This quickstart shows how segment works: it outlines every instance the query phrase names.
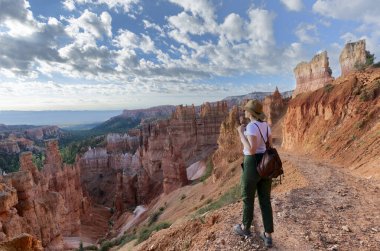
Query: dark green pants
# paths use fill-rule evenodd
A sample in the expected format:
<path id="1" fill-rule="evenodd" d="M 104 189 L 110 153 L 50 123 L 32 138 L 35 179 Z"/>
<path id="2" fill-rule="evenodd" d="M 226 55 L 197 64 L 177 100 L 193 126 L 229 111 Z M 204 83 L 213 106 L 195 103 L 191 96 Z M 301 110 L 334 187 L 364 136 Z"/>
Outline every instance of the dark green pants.
<path id="1" fill-rule="evenodd" d="M 245 228 L 250 229 L 253 220 L 254 210 L 254 202 L 256 190 L 257 190 L 259 202 L 261 210 L 263 223 L 265 232 L 269 233 L 273 233 L 273 220 L 272 209 L 270 200 L 270 196 L 272 179 L 264 179 L 260 177 L 256 169 L 257 165 L 261 160 L 263 154 L 258 154 L 254 155 L 244 155 L 244 168 L 243 173 L 241 179 L 241 185 L 243 205 L 243 224 Z"/>

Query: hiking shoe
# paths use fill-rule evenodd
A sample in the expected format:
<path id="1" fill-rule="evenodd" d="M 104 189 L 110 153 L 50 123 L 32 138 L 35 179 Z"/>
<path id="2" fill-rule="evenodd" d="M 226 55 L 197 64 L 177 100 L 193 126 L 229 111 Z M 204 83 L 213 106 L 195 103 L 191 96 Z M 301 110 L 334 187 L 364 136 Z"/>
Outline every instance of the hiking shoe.
<path id="1" fill-rule="evenodd" d="M 245 237 L 250 237 L 251 235 L 251 234 L 250 230 L 246 229 L 243 229 L 241 225 L 242 224 L 238 224 L 234 226 L 233 229 L 235 234 Z"/>
<path id="2" fill-rule="evenodd" d="M 265 247 L 270 248 L 273 246 L 272 239 L 271 237 L 267 237 L 265 234 L 265 233 L 264 231 L 261 235 L 260 233 L 260 238 L 264 241 Z"/>

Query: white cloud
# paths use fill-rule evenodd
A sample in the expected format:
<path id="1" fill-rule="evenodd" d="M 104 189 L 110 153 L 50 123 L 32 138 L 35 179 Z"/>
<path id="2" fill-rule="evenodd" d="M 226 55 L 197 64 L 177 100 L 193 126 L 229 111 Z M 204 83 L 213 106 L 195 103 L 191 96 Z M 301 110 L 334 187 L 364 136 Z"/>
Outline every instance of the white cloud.
<path id="1" fill-rule="evenodd" d="M 91 35 L 95 38 L 102 38 L 104 35 L 110 37 L 112 36 L 112 25 L 111 27 L 112 18 L 108 12 L 102 12 L 100 16 L 98 16 L 94 13 L 86 9 L 80 17 L 76 18 L 70 18 L 66 20 L 70 23 L 69 24 L 66 29 L 68 33 L 73 37 L 76 37 L 82 33 Z"/>
<path id="2" fill-rule="evenodd" d="M 133 6 L 138 4 L 141 0 L 64 0 L 63 4 L 65 8 L 71 11 L 75 10 L 75 4 L 82 5 L 86 4 L 87 5 L 91 4 L 94 5 L 105 5 L 110 9 L 117 11 L 120 9 L 122 9 L 124 13 L 127 13 L 132 11 Z"/>
<path id="3" fill-rule="evenodd" d="M 338 0 L 317 0 L 313 6 L 313 11 L 327 17 L 342 20 L 352 20 L 362 22 L 357 29 L 353 29 L 350 33 L 344 33 L 341 37 L 345 42 L 349 40 L 366 39 L 367 49 L 373 53 L 375 53 L 375 56 L 380 57 L 380 20 L 379 16 L 380 10 L 380 5 L 378 1 L 368 0 L 352 0 L 347 4 L 342 4 L 342 2 Z M 356 32 L 358 34 L 353 34 L 352 32 Z"/>
<path id="4" fill-rule="evenodd" d="M 179 15 L 169 17 L 168 20 L 169 24 L 174 28 L 178 29 L 180 32 L 185 34 L 187 33 L 201 35 L 209 31 L 205 25 L 204 26 L 203 20 L 196 16 L 190 15 L 185 12 L 182 12 L 178 14 Z"/>
<path id="5" fill-rule="evenodd" d="M 310 44 L 315 43 L 319 41 L 317 28 L 316 25 L 312 24 L 308 24 L 302 23 L 298 25 L 295 32 L 296 35 L 299 39 L 302 42 Z"/>
<path id="6" fill-rule="evenodd" d="M 301 11 L 303 7 L 303 5 L 302 0 L 281 0 L 281 1 L 286 7 L 288 9 L 292 11 Z"/>
<path id="7" fill-rule="evenodd" d="M 144 25 L 145 29 L 154 29 L 160 32 L 161 33 L 163 33 L 163 29 L 158 25 L 154 23 L 152 23 L 147 20 L 143 20 Z"/>
<path id="8" fill-rule="evenodd" d="M 155 51 L 155 47 L 154 43 L 151 38 L 147 35 L 143 34 L 140 36 L 128 30 L 119 30 L 119 34 L 113 41 L 116 46 L 123 49 L 135 49 L 139 48 L 140 49 L 145 53 L 151 52 Z"/>
<path id="9" fill-rule="evenodd" d="M 64 8 L 70 11 L 72 11 L 76 9 L 74 0 L 64 0 L 63 2 Z"/>
<path id="10" fill-rule="evenodd" d="M 184 8 L 185 12 L 191 12 L 193 16 L 197 18 L 201 18 L 204 22 L 203 24 L 204 28 L 205 29 L 209 32 L 214 33 L 217 26 L 216 22 L 215 21 L 216 16 L 215 15 L 215 9 L 211 1 L 207 0 L 199 0 L 195 1 L 191 0 L 168 0 L 171 2 L 180 6 Z"/>
<path id="11" fill-rule="evenodd" d="M 225 18 L 224 23 L 220 25 L 222 32 L 222 33 L 228 40 L 233 41 L 239 41 L 246 35 L 244 31 L 244 22 L 242 18 L 238 15 L 234 13 L 231 13 Z"/>
<path id="12" fill-rule="evenodd" d="M 247 37 L 252 40 L 250 43 L 255 47 L 253 49 L 259 54 L 263 55 L 268 53 L 271 47 L 275 45 L 273 26 L 273 22 L 275 17 L 272 13 L 264 9 L 251 9 L 249 12 L 250 22 L 247 29 L 248 35 Z"/>
<path id="13" fill-rule="evenodd" d="M 380 5 L 378 1 L 368 0 L 350 0 L 349 4 L 342 4 L 342 1 L 338 0 L 317 0 L 313 6 L 313 11 L 320 14 L 325 16 L 330 17 L 337 19 L 350 20 L 359 20 L 363 21 L 367 23 L 375 23 L 380 25 L 379 15 L 380 11 Z"/>

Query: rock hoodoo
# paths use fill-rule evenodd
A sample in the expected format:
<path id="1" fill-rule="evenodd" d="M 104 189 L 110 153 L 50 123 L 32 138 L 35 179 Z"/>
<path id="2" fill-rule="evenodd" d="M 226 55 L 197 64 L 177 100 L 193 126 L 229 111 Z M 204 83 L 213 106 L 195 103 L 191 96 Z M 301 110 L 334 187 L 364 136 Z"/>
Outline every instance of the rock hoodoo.
<path id="1" fill-rule="evenodd" d="M 286 107 L 286 100 L 283 99 L 277 87 L 274 93 L 273 94 L 266 97 L 265 98 L 263 102 L 263 110 L 265 114 L 267 117 L 267 122 L 271 125 L 275 124 L 280 117 L 283 113 Z"/>
<path id="2" fill-rule="evenodd" d="M 347 43 L 344 48 L 340 55 L 339 60 L 341 68 L 341 74 L 342 76 L 346 76 L 350 72 L 354 70 L 361 65 L 365 65 L 366 63 L 367 54 L 366 47 L 366 41 L 364 40 L 358 40 L 360 41 L 349 43 Z"/>
<path id="3" fill-rule="evenodd" d="M 0 221 L 2 225 L 0 232 L 0 241 L 7 241 L 12 239 L 23 233 L 27 233 L 32 235 L 41 240 L 42 246 L 49 250 L 63 250 L 63 244 L 62 237 L 78 234 L 80 226 L 80 216 L 86 210 L 79 177 L 80 175 L 78 166 L 64 165 L 58 149 L 58 144 L 56 140 L 46 141 L 46 159 L 42 171 L 39 171 L 32 161 L 32 153 L 28 152 L 22 153 L 20 157 L 20 171 L 3 176 L 1 176 L 0 185 L 5 192 L 0 195 Z"/>
<path id="4" fill-rule="evenodd" d="M 329 62 L 326 50 L 322 53 L 315 55 L 309 63 L 305 62 L 301 62 L 295 67 L 294 72 L 296 80 L 296 88 L 293 93 L 292 98 L 296 97 L 298 94 L 302 93 L 316 90 L 324 86 L 333 82 L 332 71 L 329 66 Z"/>

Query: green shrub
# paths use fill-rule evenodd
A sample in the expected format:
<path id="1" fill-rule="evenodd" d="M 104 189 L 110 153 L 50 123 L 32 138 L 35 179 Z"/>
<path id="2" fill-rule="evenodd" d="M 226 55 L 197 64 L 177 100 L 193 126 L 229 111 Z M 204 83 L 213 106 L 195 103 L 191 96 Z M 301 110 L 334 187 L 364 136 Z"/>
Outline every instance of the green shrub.
<path id="1" fill-rule="evenodd" d="M 154 226 L 144 228 L 140 231 L 138 239 L 136 244 L 138 244 L 148 239 L 152 233 L 152 232 L 156 231 L 160 231 L 162 229 L 170 228 L 171 224 L 166 222 L 163 222 L 159 224 Z"/>
<path id="2" fill-rule="evenodd" d="M 123 245 L 133 240 L 134 239 L 136 239 L 136 237 L 133 233 L 132 235 L 130 234 L 125 233 L 124 235 L 118 238 L 114 239 L 110 241 L 110 240 L 103 241 L 99 250 L 103 251 L 107 251 L 111 248 L 115 246 L 118 246 Z M 98 250 L 97 248 L 93 250 Z"/>
<path id="3" fill-rule="evenodd" d="M 241 198 L 241 189 L 240 184 L 238 184 L 233 187 L 219 198 L 217 201 L 213 202 L 202 208 L 198 210 L 196 214 L 200 215 L 206 212 L 215 210 L 220 208 L 224 206 L 235 202 Z"/>
<path id="4" fill-rule="evenodd" d="M 84 247 L 84 250 L 98 250 L 98 247 L 95 245 L 90 245 L 92 246 L 88 246 Z"/>
<path id="5" fill-rule="evenodd" d="M 39 170 L 42 170 L 45 158 L 45 154 L 42 152 L 38 153 L 34 153 L 32 156 L 32 160 L 35 165 L 36 165 Z"/>
<path id="6" fill-rule="evenodd" d="M 107 251 L 113 246 L 111 242 L 109 241 L 104 241 L 101 245 L 101 246 L 99 250 L 100 251 Z"/>
<path id="7" fill-rule="evenodd" d="M 17 172 L 19 169 L 19 154 L 10 154 L 5 152 L 1 152 L 0 150 L 0 174 L 2 174 L 2 172 L 10 173 L 13 172 Z"/>
<path id="8" fill-rule="evenodd" d="M 360 63 L 356 62 L 354 66 L 354 68 L 360 71 L 361 71 L 374 64 L 374 58 L 375 60 L 374 54 L 372 54 L 368 51 L 366 51 L 366 59 L 365 63 Z"/>
<path id="9" fill-rule="evenodd" d="M 84 251 L 85 250 L 83 246 L 83 242 L 81 240 L 78 251 Z"/>
<path id="10" fill-rule="evenodd" d="M 374 63 L 374 58 L 375 60 L 374 54 L 372 54 L 368 51 L 366 51 L 366 61 L 365 65 L 368 66 L 373 65 Z"/>
<path id="11" fill-rule="evenodd" d="M 151 215 L 150 216 L 148 222 L 148 226 L 150 226 L 154 223 L 157 222 L 157 221 L 159 217 L 163 212 L 163 210 L 160 210 L 155 212 Z"/>
<path id="12" fill-rule="evenodd" d="M 375 91 L 373 90 L 369 90 L 369 91 L 365 89 L 361 92 L 361 93 L 359 97 L 361 101 L 365 102 L 370 100 L 374 99 L 375 95 Z"/>
<path id="13" fill-rule="evenodd" d="M 206 170 L 204 174 L 200 179 L 201 182 L 203 182 L 208 178 L 211 176 L 213 169 L 213 163 L 211 158 L 209 158 L 206 164 Z"/>
<path id="14" fill-rule="evenodd" d="M 110 208 L 110 213 L 113 214 L 114 214 L 115 210 L 115 208 L 113 207 Z"/>
<path id="15" fill-rule="evenodd" d="M 324 86 L 324 91 L 328 93 L 330 93 L 334 87 L 332 84 L 328 84 Z"/>
<path id="16" fill-rule="evenodd" d="M 185 199 L 186 197 L 185 193 L 184 195 L 183 193 L 180 199 L 181 201 Z"/>
<path id="17" fill-rule="evenodd" d="M 366 122 L 366 120 L 362 119 L 364 120 L 359 121 L 356 125 L 357 130 L 358 129 L 361 129 L 365 126 Z"/>

